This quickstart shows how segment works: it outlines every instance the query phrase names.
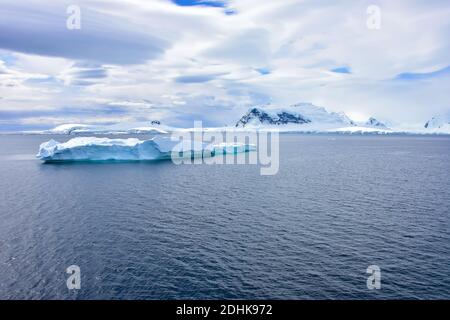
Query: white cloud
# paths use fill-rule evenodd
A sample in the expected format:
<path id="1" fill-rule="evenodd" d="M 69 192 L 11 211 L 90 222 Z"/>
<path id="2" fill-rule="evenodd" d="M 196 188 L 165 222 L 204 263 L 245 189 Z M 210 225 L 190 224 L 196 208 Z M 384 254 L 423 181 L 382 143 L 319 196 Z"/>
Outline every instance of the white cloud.
<path id="1" fill-rule="evenodd" d="M 429 79 L 393 80 L 398 74 L 412 72 L 430 72 L 450 66 L 450 6 L 447 1 L 400 0 L 396 1 L 380 0 L 375 2 L 381 9 L 381 30 L 369 30 L 366 26 L 366 10 L 372 1 L 317 1 L 301 0 L 269 1 L 243 0 L 227 1 L 236 14 L 227 15 L 222 7 L 180 7 L 168 0 L 76 1 L 82 12 L 82 33 L 76 34 L 65 29 L 65 1 L 56 4 L 34 0 L 21 0 L 20 5 L 0 0 L 2 6 L 0 36 L 0 111 L 20 110 L 25 111 L 58 110 L 56 118 L 65 123 L 64 112 L 68 107 L 112 112 L 98 107 L 122 101 L 123 114 L 113 117 L 124 120 L 160 117 L 184 125 L 198 117 L 212 124 L 233 123 L 249 105 L 270 102 L 288 104 L 305 101 L 325 106 L 334 111 L 340 110 L 363 117 L 372 115 L 398 122 L 423 122 L 432 116 L 450 110 L 449 75 Z M 78 115 L 87 122 L 103 119 L 105 115 L 92 112 Z M 340 74 L 329 71 L 341 67 L 350 68 L 351 74 Z M 13 20 L 21 23 L 7 24 Z M 67 114 L 68 121 L 74 115 Z"/>

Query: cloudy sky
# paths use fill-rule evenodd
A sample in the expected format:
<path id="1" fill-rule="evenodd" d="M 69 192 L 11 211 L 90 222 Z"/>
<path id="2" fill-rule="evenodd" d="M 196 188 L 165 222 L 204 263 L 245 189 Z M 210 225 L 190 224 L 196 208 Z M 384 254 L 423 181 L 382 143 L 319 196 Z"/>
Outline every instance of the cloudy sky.
<path id="1" fill-rule="evenodd" d="M 63 123 L 108 123 L 157 119 L 170 125 L 192 126 L 193 120 L 203 120 L 207 126 L 233 124 L 250 106 L 269 104 L 283 106 L 299 102 L 310 102 L 333 111 L 343 111 L 358 121 L 371 116 L 401 124 L 422 124 L 432 116 L 450 111 L 450 4 L 448 0 L 358 0 L 311 1 L 297 0 L 270 1 L 248 0 L 201 1 L 189 0 L 139 0 L 79 1 L 0 0 L 0 130 L 5 131 L 48 128 Z M 73 4 L 80 9 L 80 30 L 75 27 Z M 373 5 L 380 9 L 379 17 L 373 10 Z"/>

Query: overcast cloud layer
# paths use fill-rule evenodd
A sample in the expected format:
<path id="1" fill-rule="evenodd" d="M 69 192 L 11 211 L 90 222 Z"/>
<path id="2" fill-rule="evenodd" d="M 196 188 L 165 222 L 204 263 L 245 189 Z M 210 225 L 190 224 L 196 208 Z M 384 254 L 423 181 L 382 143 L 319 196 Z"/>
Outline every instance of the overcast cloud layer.
<path id="1" fill-rule="evenodd" d="M 334 111 L 343 111 L 356 120 L 362 120 L 371 116 L 405 125 L 421 125 L 432 116 L 450 111 L 450 4 L 447 0 L 325 1 L 284 0 L 280 1 L 237 0 L 225 1 L 182 1 L 183 5 L 167 0 L 52 1 L 20 0 L 14 1 L 0 0 L 0 125 L 2 131 L 47 128 L 64 123 L 106 123 L 157 119 L 171 125 L 192 126 L 194 120 L 203 120 L 206 125 L 232 124 L 251 106 L 269 103 L 282 106 L 299 102 L 311 102 Z M 81 29 L 69 30 L 66 26 L 68 5 L 78 5 L 81 10 Z M 374 4 L 381 9 L 381 29 L 367 28 L 367 7 Z"/>

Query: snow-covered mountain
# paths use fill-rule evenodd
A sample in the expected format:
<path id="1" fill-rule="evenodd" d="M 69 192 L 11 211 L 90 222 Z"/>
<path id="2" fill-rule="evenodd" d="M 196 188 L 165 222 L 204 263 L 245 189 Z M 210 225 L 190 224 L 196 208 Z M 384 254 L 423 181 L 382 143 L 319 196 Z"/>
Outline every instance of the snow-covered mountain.
<path id="1" fill-rule="evenodd" d="M 243 116 L 240 119 L 235 126 L 239 128 L 249 127 L 274 126 L 289 125 L 290 127 L 295 126 L 301 126 L 307 128 L 326 128 L 355 126 L 355 124 L 348 116 L 343 113 L 329 112 L 325 108 L 316 106 L 309 103 L 301 103 L 285 108 L 274 108 L 270 106 L 262 108 L 252 108 Z"/>
<path id="2" fill-rule="evenodd" d="M 271 125 L 278 125 L 291 123 L 300 124 L 309 123 L 312 121 L 299 114 L 289 112 L 285 111 L 273 111 L 269 112 L 264 110 L 260 108 L 252 108 L 237 122 L 236 127 L 244 127 L 248 125 L 258 125 L 262 124 Z"/>
<path id="3" fill-rule="evenodd" d="M 48 130 L 48 133 L 61 134 L 71 134 L 75 132 L 81 132 L 88 131 L 94 127 L 95 126 L 80 124 L 64 124 L 56 127 L 52 129 Z"/>
<path id="4" fill-rule="evenodd" d="M 382 122 L 372 117 L 371 117 L 365 122 L 364 126 L 375 128 L 387 129 L 387 126 Z"/>
<path id="5" fill-rule="evenodd" d="M 157 120 L 152 120 L 154 121 L 131 123 L 122 123 L 111 125 L 97 125 L 75 124 L 68 124 L 60 125 L 52 129 L 44 131 L 41 133 L 52 134 L 82 134 L 91 133 L 106 134 L 110 133 L 121 134 L 139 134 L 143 133 L 147 134 L 160 133 L 167 133 L 168 127 L 161 125 L 161 122 Z"/>
<path id="6" fill-rule="evenodd" d="M 439 129 L 446 130 L 450 131 L 450 113 L 448 114 L 436 116 L 431 119 L 425 123 L 424 128 L 429 129 Z"/>
<path id="7" fill-rule="evenodd" d="M 275 130 L 281 132 L 320 133 L 365 134 L 450 134 L 450 113 L 434 117 L 423 126 L 391 125 L 372 117 L 365 122 L 354 123 L 345 113 L 330 112 L 323 108 L 309 103 L 300 103 L 284 108 L 279 108 L 269 105 L 251 108 L 232 126 L 193 128 L 187 128 L 173 127 L 163 124 L 158 120 L 139 122 L 124 122 L 108 125 L 70 124 L 61 125 L 49 130 L 42 131 L 24 132 L 31 134 L 78 134 L 82 135 L 93 134 L 149 134 L 156 135 L 174 132 L 202 130 L 207 131 L 224 131 L 231 130 L 238 131 L 259 130 L 268 131 Z"/>

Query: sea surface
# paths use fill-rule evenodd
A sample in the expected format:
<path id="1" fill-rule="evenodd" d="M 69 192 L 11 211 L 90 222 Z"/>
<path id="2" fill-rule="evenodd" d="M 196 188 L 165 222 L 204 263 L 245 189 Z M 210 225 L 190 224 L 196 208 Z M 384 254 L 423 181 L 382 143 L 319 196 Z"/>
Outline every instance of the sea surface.
<path id="1" fill-rule="evenodd" d="M 171 161 L 124 163 L 83 163 L 45 164 L 35 158 L 40 143 L 53 138 L 62 142 L 70 136 L 24 135 L 0 135 L 0 299 L 444 299 L 450 299 L 450 136 L 360 136 L 283 134 L 280 138 L 280 165 L 278 175 L 261 176 L 259 165 L 175 165 Z M 82 287 L 78 290 L 68 290 L 66 268 L 72 265 L 80 266 Z M 369 290 L 367 286 L 367 267 L 377 265 L 381 271 L 381 289 Z"/>

